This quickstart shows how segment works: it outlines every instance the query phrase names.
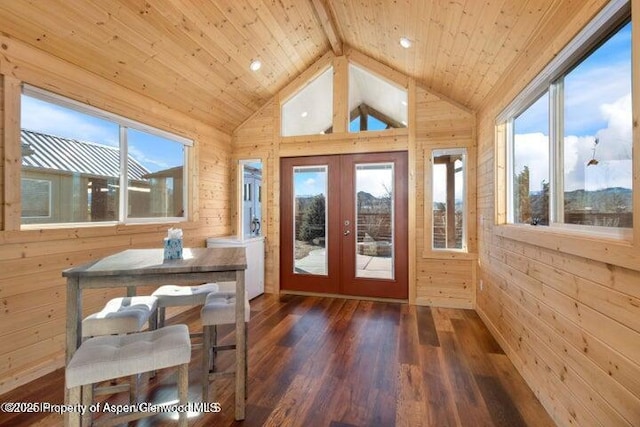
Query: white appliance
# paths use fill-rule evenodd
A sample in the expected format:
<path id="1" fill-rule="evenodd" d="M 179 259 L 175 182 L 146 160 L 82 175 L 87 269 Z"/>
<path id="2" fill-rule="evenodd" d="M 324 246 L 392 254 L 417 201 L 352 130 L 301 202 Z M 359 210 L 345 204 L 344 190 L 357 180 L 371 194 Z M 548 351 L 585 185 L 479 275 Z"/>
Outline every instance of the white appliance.
<path id="1" fill-rule="evenodd" d="M 240 246 L 246 248 L 247 266 L 245 273 L 245 283 L 246 289 L 249 299 L 253 298 L 264 293 L 264 237 L 255 237 L 247 239 L 241 239 L 236 236 L 226 236 L 222 237 L 207 238 L 207 247 L 213 248 L 216 247 L 236 247 Z"/>

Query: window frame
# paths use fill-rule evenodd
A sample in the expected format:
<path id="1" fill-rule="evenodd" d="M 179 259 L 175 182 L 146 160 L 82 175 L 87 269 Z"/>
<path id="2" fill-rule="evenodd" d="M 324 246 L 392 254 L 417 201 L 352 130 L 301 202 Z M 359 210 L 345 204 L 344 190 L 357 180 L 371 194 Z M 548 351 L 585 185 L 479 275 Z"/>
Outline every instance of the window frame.
<path id="1" fill-rule="evenodd" d="M 476 216 L 476 189 L 471 180 L 476 176 L 476 147 L 474 139 L 462 138 L 447 138 L 432 141 L 433 143 L 429 148 L 425 148 L 423 159 L 424 175 L 422 180 L 423 204 L 422 208 L 423 216 L 422 259 L 446 259 L 473 260 L 477 259 L 477 243 L 475 238 L 477 231 Z M 465 156 L 464 184 L 463 243 L 461 249 L 453 248 L 433 248 L 433 237 L 433 162 L 434 152 L 455 152 L 464 152 Z"/>
<path id="2" fill-rule="evenodd" d="M 430 177 L 431 193 L 430 213 L 431 217 L 431 251 L 436 253 L 449 252 L 469 253 L 468 242 L 468 160 L 469 156 L 467 147 L 458 147 L 456 148 L 436 148 L 431 151 L 431 173 Z M 435 165 L 435 157 L 444 155 L 460 155 L 462 163 L 462 211 L 461 215 L 462 219 L 462 239 L 460 248 L 448 248 L 450 247 L 439 248 L 435 247 L 435 234 L 433 230 L 434 223 L 433 208 L 434 201 L 433 192 Z M 454 179 L 454 195 L 455 193 L 455 177 Z"/>
<path id="3" fill-rule="evenodd" d="M 613 0 L 602 9 L 599 14 L 580 31 L 569 43 L 511 102 L 496 118 L 496 133 L 497 151 L 504 158 L 496 158 L 496 171 L 502 170 L 502 174 L 497 175 L 497 181 L 505 184 L 496 186 L 496 224 L 518 227 L 534 227 L 530 225 L 514 222 L 513 190 L 514 142 L 513 122 L 548 90 L 549 96 L 549 177 L 550 190 L 549 205 L 549 226 L 538 226 L 536 231 L 548 229 L 555 232 L 574 233 L 619 241 L 629 241 L 633 239 L 633 228 L 609 227 L 564 223 L 564 137 L 563 126 L 564 78 L 626 24 L 631 22 L 631 2 L 627 0 Z M 634 219 L 638 214 L 637 197 L 633 195 L 634 201 L 632 210 Z M 636 146 L 635 128 L 631 146 Z M 638 190 L 633 179 L 632 190 L 635 194 Z M 634 73 L 632 45 L 632 82 Z M 632 162 L 635 166 L 637 162 L 633 157 Z M 638 106 L 632 106 L 634 112 Z"/>
<path id="4" fill-rule="evenodd" d="M 347 111 L 347 134 L 352 134 L 356 135 L 366 133 L 386 132 L 390 130 L 405 129 L 409 128 L 409 109 L 408 105 L 409 91 L 407 87 L 385 77 L 379 74 L 365 66 L 358 63 L 357 61 L 349 60 L 346 67 L 347 77 L 347 85 L 346 98 L 348 106 Z M 399 121 L 393 117 L 384 115 L 386 114 L 365 103 L 358 105 L 351 105 L 352 90 L 356 90 L 353 84 L 352 78 L 354 69 L 355 71 L 370 75 L 370 79 L 378 80 L 383 84 L 404 94 L 405 99 L 401 101 L 404 110 L 405 120 L 400 119 Z M 373 112 L 368 115 L 387 125 L 387 128 L 378 130 L 372 129 L 361 129 L 363 125 L 360 125 L 358 130 L 351 130 L 351 124 L 358 116 L 362 122 L 362 115 L 356 115 L 351 117 L 363 104 Z"/>
<path id="5" fill-rule="evenodd" d="M 318 135 L 328 135 L 333 133 L 334 123 L 333 123 L 335 115 L 334 106 L 335 87 L 336 83 L 334 78 L 335 70 L 335 66 L 331 63 L 319 69 L 319 71 L 312 76 L 301 86 L 291 93 L 286 96 L 281 98 L 279 104 L 279 138 L 293 138 L 308 137 Z M 305 130 L 300 133 L 297 132 L 291 133 L 286 132 L 287 125 L 289 120 L 299 120 L 298 110 L 291 110 L 291 114 L 288 114 L 287 107 L 291 102 L 295 102 L 299 96 L 300 96 L 327 74 L 330 76 L 331 90 L 327 92 L 330 97 L 329 107 L 331 112 L 331 120 L 327 128 L 315 132 Z M 308 113 L 309 108 L 305 108 L 301 114 L 306 114 L 301 118 L 306 118 Z"/>
<path id="6" fill-rule="evenodd" d="M 237 201 L 236 205 L 236 234 L 240 239 L 263 238 L 265 234 L 266 221 L 264 221 L 264 214 L 267 207 L 263 205 L 262 194 L 262 189 L 266 184 L 264 179 L 265 175 L 266 161 L 259 156 L 254 158 L 241 158 L 237 159 L 235 175 L 236 174 L 238 184 L 236 196 Z M 257 235 L 251 236 L 251 230 L 247 233 L 244 214 L 244 203 L 250 201 L 255 202 L 260 204 L 260 210 L 257 215 L 258 221 L 258 226 Z M 245 181 L 245 166 L 250 165 L 260 163 L 260 168 L 262 180 L 260 184 L 257 188 L 257 200 L 253 199 L 255 188 L 251 188 L 252 184 Z"/>
<path id="7" fill-rule="evenodd" d="M 28 84 L 23 82 L 20 96 L 24 95 L 65 108 L 96 117 L 116 124 L 119 128 L 120 172 L 119 181 L 120 188 L 119 199 L 118 219 L 114 221 L 84 222 L 68 222 L 33 224 L 20 224 L 20 230 L 28 230 L 48 228 L 62 229 L 64 228 L 110 226 L 120 224 L 142 224 L 188 222 L 190 215 L 189 191 L 191 185 L 188 172 L 189 166 L 190 150 L 194 144 L 193 140 L 125 117 Z M 177 217 L 159 217 L 129 218 L 128 213 L 128 186 L 127 167 L 128 149 L 127 132 L 128 128 L 170 140 L 183 145 L 184 149 L 183 162 L 183 216 Z"/>
<path id="8" fill-rule="evenodd" d="M 543 87 L 541 91 L 537 92 L 533 99 L 528 101 L 530 102 L 505 122 L 506 154 L 506 184 L 507 198 L 506 202 L 507 212 L 506 211 L 508 223 L 517 225 L 522 223 L 515 223 L 515 212 L 513 192 L 514 192 L 514 172 L 515 154 L 514 145 L 515 141 L 514 126 L 514 121 L 524 113 L 544 96 L 548 93 L 550 104 L 552 101 L 552 97 L 549 88 Z M 549 150 L 551 154 L 552 150 L 551 137 L 552 127 L 549 123 Z M 554 172 L 550 167 L 549 174 L 549 184 L 552 185 Z M 549 163 L 552 164 L 554 162 L 550 153 L 549 157 Z M 551 108 L 548 108 L 549 118 L 552 115 Z M 550 210 L 553 210 L 553 204 L 550 199 Z"/>

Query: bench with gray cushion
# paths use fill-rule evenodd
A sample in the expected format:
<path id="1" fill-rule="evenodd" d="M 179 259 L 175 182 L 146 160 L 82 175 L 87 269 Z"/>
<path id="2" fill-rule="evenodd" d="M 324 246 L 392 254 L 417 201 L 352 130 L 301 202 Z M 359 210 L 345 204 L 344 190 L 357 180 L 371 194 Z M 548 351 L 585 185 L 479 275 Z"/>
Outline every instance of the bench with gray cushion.
<path id="1" fill-rule="evenodd" d="M 201 320 L 203 327 L 203 355 L 202 362 L 203 378 L 207 379 L 203 381 L 202 396 L 203 402 L 207 402 L 209 398 L 209 382 L 219 376 L 233 374 L 233 371 L 219 372 L 215 372 L 215 356 L 218 351 L 229 350 L 235 350 L 236 345 L 217 345 L 217 326 L 222 325 L 231 324 L 235 326 L 235 307 L 236 301 L 235 297 L 226 297 L 214 294 L 210 294 L 207 298 L 201 310 Z M 245 299 L 245 321 L 244 326 L 245 342 L 247 342 L 247 338 L 248 329 L 247 324 L 250 319 L 250 305 L 248 299 Z M 248 350 L 248 345 L 245 345 L 245 350 L 244 355 L 239 356 L 244 358 L 245 380 L 245 390 L 247 384 Z M 210 371 L 209 375 L 205 374 Z"/>
<path id="2" fill-rule="evenodd" d="M 66 368 L 65 375 L 66 386 L 69 391 L 69 404 L 74 405 L 81 404 L 90 405 L 93 399 L 91 391 L 93 384 L 116 378 L 135 375 L 151 371 L 178 366 L 178 396 L 180 405 L 186 405 L 188 388 L 188 367 L 191 357 L 191 346 L 188 328 L 184 325 L 173 325 L 152 331 L 123 335 L 100 336 L 86 339 L 77 350 Z M 110 418 L 108 423 L 119 424 L 154 415 L 153 413 L 132 413 Z M 81 426 L 80 413 L 70 413 L 70 425 Z M 187 413 L 182 411 L 179 415 L 180 426 L 187 426 Z M 91 422 L 91 413 L 85 421 Z"/>

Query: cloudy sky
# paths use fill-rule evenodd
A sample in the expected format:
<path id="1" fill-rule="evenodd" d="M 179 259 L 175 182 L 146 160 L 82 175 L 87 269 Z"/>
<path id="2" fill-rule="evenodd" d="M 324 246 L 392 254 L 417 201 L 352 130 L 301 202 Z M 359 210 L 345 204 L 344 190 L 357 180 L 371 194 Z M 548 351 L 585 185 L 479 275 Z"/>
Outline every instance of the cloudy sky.
<path id="1" fill-rule="evenodd" d="M 295 196 L 304 196 L 327 195 L 327 166 L 318 165 L 320 166 L 304 167 L 296 167 L 294 173 L 294 190 Z"/>
<path id="2" fill-rule="evenodd" d="M 392 189 L 393 171 L 391 164 L 376 165 L 372 167 L 368 165 L 358 165 L 356 188 L 356 192 L 363 191 L 367 192 L 376 197 L 382 197 L 387 195 L 387 189 Z M 312 196 L 322 194 L 327 195 L 327 187 L 326 166 L 318 166 L 316 167 L 297 167 L 294 176 L 295 196 Z"/>
<path id="3" fill-rule="evenodd" d="M 631 146 L 632 121 L 631 106 L 631 25 L 628 24 L 577 67 L 565 78 L 564 125 L 564 151 L 565 191 L 580 189 L 592 190 L 615 187 L 631 188 L 632 179 Z M 540 191 L 542 180 L 549 182 L 548 149 L 548 97 L 546 94 L 515 120 L 514 172 L 519 173 L 526 164 L 530 167 L 530 191 Z M 594 156 L 598 161 L 597 165 L 586 166 Z"/>
<path id="4" fill-rule="evenodd" d="M 433 198 L 433 202 L 446 203 L 447 198 L 446 177 L 447 169 L 445 164 L 433 164 L 433 180 L 432 184 Z M 454 184 L 455 200 L 458 201 L 462 200 L 463 194 L 463 180 L 464 176 L 463 173 L 455 173 Z M 457 160 L 454 167 L 457 169 L 462 166 L 462 162 Z"/>
<path id="5" fill-rule="evenodd" d="M 44 133 L 60 137 L 68 138 L 116 147 L 119 145 L 119 126 L 112 122 L 34 98 L 23 94 L 21 105 L 21 126 L 25 129 Z M 128 135 L 128 146 L 129 154 L 142 164 L 150 171 L 154 172 L 183 164 L 184 160 L 182 145 L 154 135 L 132 129 L 130 129 Z"/>

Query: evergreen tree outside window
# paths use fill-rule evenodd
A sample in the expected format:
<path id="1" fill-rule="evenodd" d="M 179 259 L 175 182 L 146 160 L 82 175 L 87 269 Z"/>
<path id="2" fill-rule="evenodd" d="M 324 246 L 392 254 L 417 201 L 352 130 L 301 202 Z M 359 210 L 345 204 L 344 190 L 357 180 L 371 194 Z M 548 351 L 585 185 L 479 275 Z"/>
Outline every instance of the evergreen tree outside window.
<path id="1" fill-rule="evenodd" d="M 542 96 L 513 121 L 513 222 L 537 225 L 549 225 L 548 201 L 549 169 L 549 127 L 548 123 L 549 105 L 549 97 L 546 91 Z"/>

